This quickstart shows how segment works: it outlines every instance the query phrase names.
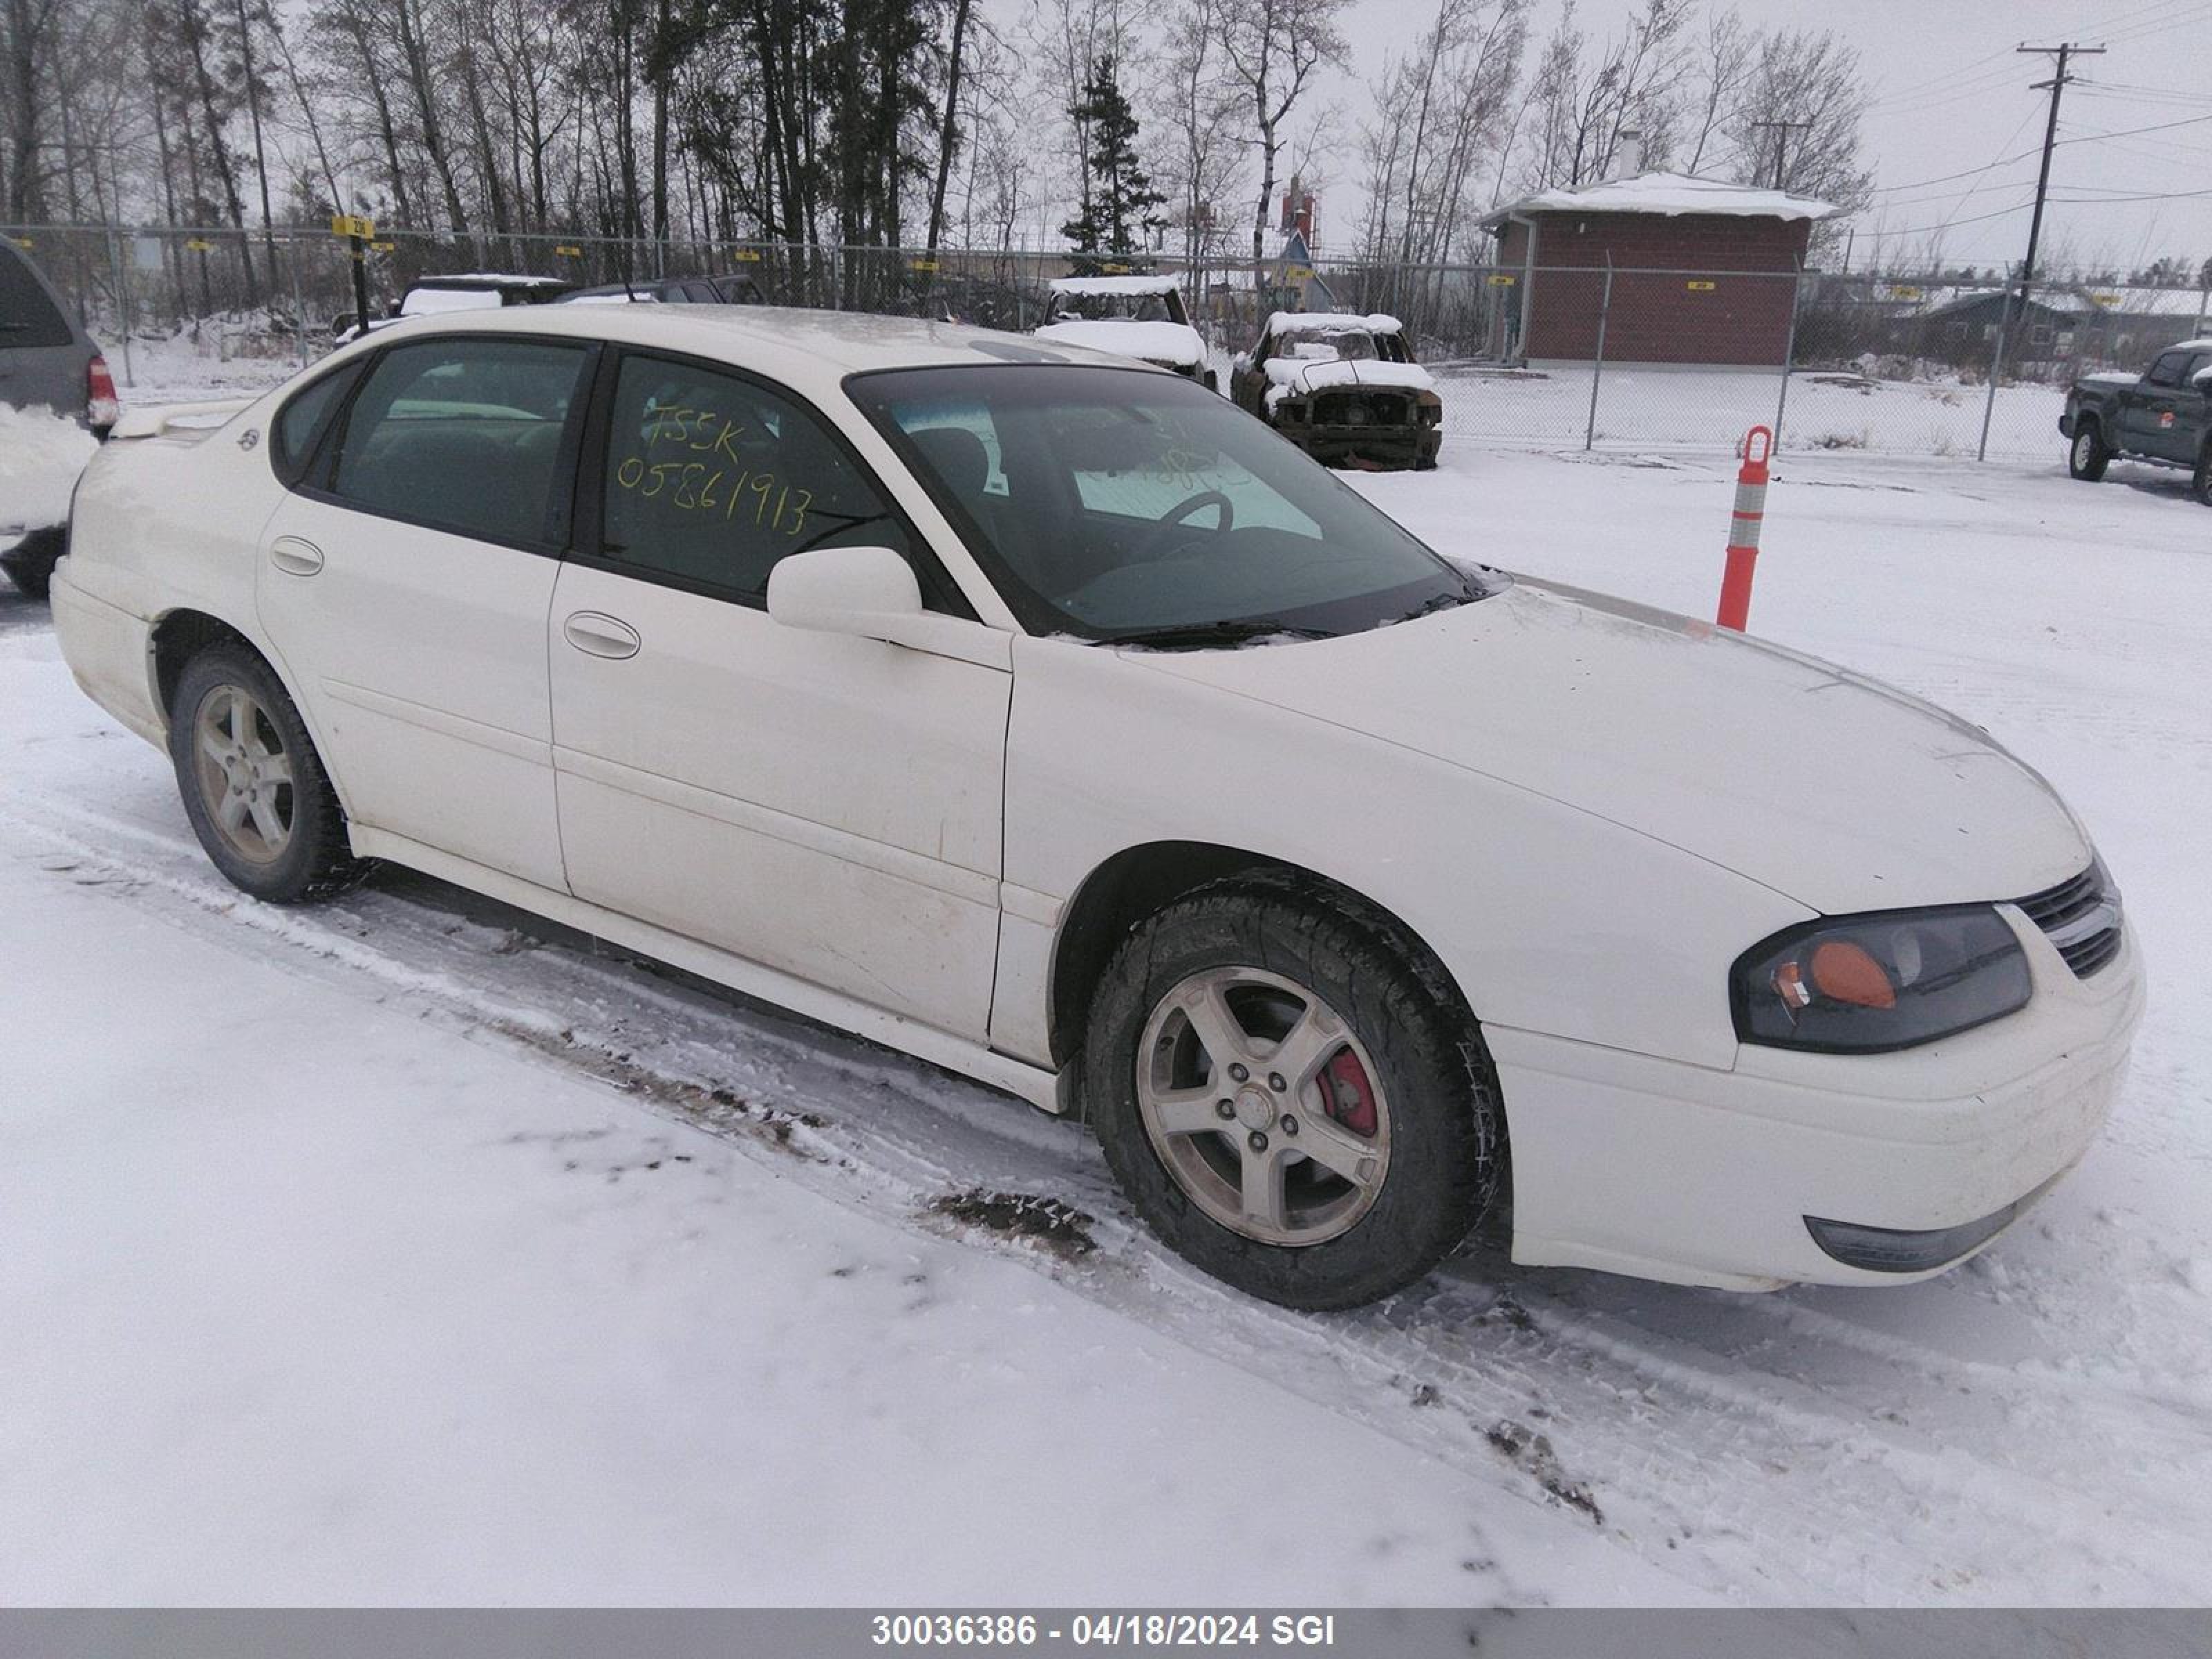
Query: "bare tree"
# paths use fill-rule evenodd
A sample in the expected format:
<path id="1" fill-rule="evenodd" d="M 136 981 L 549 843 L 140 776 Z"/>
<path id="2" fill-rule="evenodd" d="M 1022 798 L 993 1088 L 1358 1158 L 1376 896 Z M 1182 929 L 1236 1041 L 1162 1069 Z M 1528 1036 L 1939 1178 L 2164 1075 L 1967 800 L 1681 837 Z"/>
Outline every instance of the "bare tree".
<path id="1" fill-rule="evenodd" d="M 1873 172 L 1862 155 L 1861 125 L 1870 99 L 1857 51 L 1830 32 L 1792 29 L 1762 38 L 1729 134 L 1734 143 L 1731 170 L 1738 181 L 1771 185 L 1777 179 L 1778 146 L 1781 187 L 1793 193 L 1829 202 L 1842 211 L 1815 232 L 1830 240 L 1839 233 L 1841 217 L 1864 207 L 1873 198 Z"/>
<path id="2" fill-rule="evenodd" d="M 1231 73 L 1219 40 L 1222 0 L 1187 0 L 1170 26 L 1164 46 L 1157 106 L 1159 124 L 1168 135 L 1166 174 L 1173 179 L 1179 204 L 1176 212 L 1182 234 L 1184 263 L 1194 291 L 1203 292 L 1206 269 L 1218 249 L 1218 206 L 1237 186 L 1244 161 L 1235 138 L 1244 96 Z"/>
<path id="3" fill-rule="evenodd" d="M 1694 50 L 1684 110 L 1686 151 L 1682 169 L 1692 175 L 1698 174 L 1715 142 L 1736 118 L 1759 58 L 1760 40 L 1732 9 L 1709 15 L 1705 33 Z"/>
<path id="4" fill-rule="evenodd" d="M 1647 156 L 1663 157 L 1671 150 L 1685 61 L 1681 36 L 1695 0 L 1646 0 L 1630 15 L 1620 35 L 1592 46 L 1577 22 L 1574 0 L 1568 0 L 1554 33 L 1543 48 L 1532 94 L 1537 120 L 1528 136 L 1528 182 L 1534 188 L 1577 185 L 1605 178 L 1616 162 L 1623 132 L 1639 133 Z"/>
<path id="5" fill-rule="evenodd" d="M 1255 263 L 1264 257 L 1266 222 L 1276 185 L 1278 160 L 1285 142 L 1285 125 L 1322 65 L 1341 60 L 1346 48 L 1336 23 L 1346 0 L 1222 0 L 1220 43 L 1235 76 L 1248 97 L 1261 169 L 1252 230 L 1251 252 Z"/>

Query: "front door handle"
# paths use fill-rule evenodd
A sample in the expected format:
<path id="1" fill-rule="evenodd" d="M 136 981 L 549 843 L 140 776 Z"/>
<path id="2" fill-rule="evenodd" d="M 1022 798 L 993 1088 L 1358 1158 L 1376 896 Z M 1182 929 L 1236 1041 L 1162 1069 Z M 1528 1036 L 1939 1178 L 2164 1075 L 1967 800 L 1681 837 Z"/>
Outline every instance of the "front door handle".
<path id="1" fill-rule="evenodd" d="M 564 635 L 572 646 L 588 653 L 613 659 L 625 659 L 638 654 L 642 639 L 635 629 L 617 618 L 595 611 L 586 611 L 570 614 L 564 624 Z"/>
<path id="2" fill-rule="evenodd" d="M 295 575 L 309 576 L 319 572 L 325 565 L 325 556 L 321 550 L 312 544 L 295 537 L 285 536 L 273 541 L 270 548 L 270 560 L 278 569 Z"/>

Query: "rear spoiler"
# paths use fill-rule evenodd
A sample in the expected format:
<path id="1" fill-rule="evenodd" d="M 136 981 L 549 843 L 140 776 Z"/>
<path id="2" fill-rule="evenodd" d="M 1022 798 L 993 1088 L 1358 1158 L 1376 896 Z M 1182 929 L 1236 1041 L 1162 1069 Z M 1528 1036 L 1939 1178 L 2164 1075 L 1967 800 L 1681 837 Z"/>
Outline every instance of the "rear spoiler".
<path id="1" fill-rule="evenodd" d="M 110 440 L 128 440 L 161 437 L 179 429 L 204 432 L 223 423 L 251 405 L 257 399 L 245 398 L 164 404 L 125 411 L 110 431 Z"/>

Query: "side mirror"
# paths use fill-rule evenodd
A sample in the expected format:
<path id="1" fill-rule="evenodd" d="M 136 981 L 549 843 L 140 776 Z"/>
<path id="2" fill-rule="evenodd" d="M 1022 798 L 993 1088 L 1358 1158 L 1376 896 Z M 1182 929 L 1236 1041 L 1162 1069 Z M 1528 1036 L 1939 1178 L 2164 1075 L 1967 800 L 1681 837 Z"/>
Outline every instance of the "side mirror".
<path id="1" fill-rule="evenodd" d="M 908 562 L 893 550 L 876 545 L 817 549 L 784 558 L 771 571 L 766 594 L 770 618 L 788 627 L 897 642 L 899 635 L 926 617 L 918 583 Z"/>

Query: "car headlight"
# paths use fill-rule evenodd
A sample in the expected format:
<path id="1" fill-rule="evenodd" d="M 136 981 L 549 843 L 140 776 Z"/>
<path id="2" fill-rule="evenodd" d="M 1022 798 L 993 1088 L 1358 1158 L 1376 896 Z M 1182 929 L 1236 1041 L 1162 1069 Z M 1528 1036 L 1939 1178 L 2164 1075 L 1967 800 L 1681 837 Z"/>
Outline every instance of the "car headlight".
<path id="1" fill-rule="evenodd" d="M 1970 905 L 1822 919 L 1769 937 L 1738 958 L 1731 975 L 1731 998 L 1737 1034 L 1744 1042 L 1825 1052 L 1871 1053 L 1905 1048 L 1952 1035 L 2015 1012 L 2028 1001 L 2032 988 L 2027 958 L 2010 926 L 1992 905 Z"/>

